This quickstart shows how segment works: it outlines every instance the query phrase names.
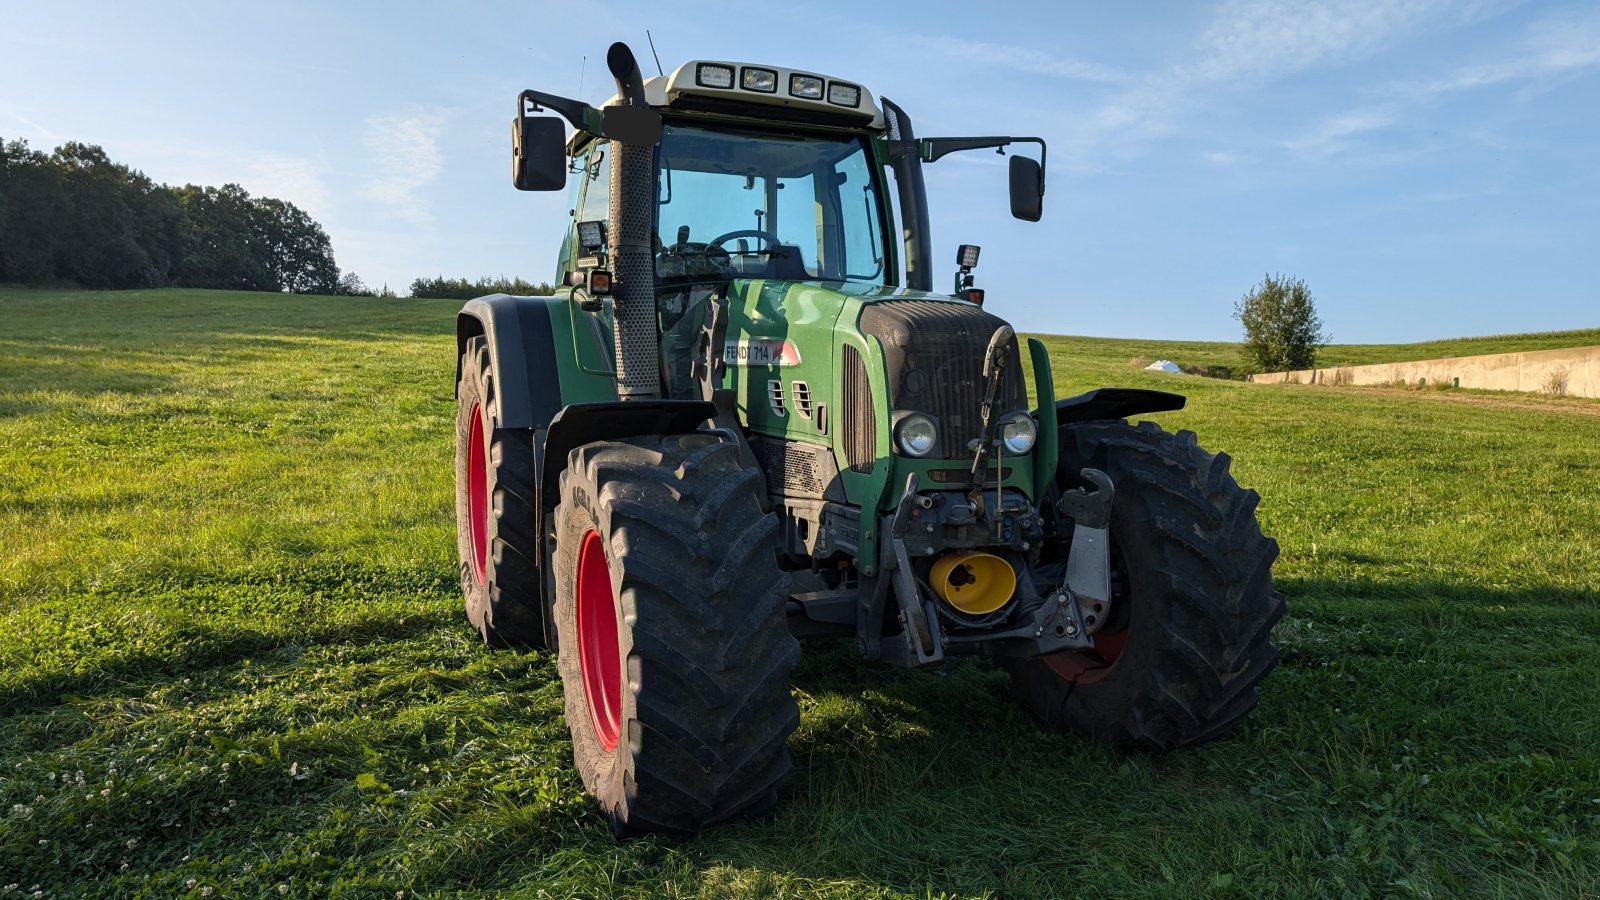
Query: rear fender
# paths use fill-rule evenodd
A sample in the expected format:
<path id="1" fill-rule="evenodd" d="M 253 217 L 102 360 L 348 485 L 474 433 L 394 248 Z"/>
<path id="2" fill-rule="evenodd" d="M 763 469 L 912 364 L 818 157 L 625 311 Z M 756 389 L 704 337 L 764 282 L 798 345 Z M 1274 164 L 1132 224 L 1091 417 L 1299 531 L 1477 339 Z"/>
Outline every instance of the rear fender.
<path id="1" fill-rule="evenodd" d="M 482 335 L 488 345 L 496 390 L 494 405 L 498 426 L 502 428 L 542 428 L 553 420 L 561 408 L 561 393 L 548 298 L 494 294 L 468 301 L 457 315 L 457 361 L 456 384 L 459 386 L 461 357 L 470 338 Z"/>
<path id="2" fill-rule="evenodd" d="M 1106 387 L 1089 391 L 1073 397 L 1062 399 L 1055 404 L 1057 420 L 1060 426 L 1079 422 L 1121 419 L 1140 414 L 1183 409 L 1187 399 L 1182 395 L 1156 390 Z"/>

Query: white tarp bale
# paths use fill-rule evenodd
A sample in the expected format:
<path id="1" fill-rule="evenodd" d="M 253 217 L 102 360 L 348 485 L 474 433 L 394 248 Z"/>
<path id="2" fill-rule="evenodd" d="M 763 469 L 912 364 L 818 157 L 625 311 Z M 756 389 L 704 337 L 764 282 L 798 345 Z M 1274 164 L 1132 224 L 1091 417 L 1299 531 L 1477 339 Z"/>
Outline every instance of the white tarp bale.
<path id="1" fill-rule="evenodd" d="M 1145 367 L 1149 371 L 1156 371 L 1170 373 L 1182 373 L 1181 369 L 1177 364 L 1170 360 L 1161 359 L 1156 361 Z"/>

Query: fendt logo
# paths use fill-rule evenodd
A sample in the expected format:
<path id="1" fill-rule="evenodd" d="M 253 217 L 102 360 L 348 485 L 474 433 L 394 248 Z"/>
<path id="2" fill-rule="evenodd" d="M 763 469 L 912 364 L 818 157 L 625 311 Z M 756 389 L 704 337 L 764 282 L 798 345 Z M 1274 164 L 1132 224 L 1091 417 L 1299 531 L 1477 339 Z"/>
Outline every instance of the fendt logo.
<path id="1" fill-rule="evenodd" d="M 787 340 L 757 340 L 751 341 L 727 342 L 724 349 L 725 364 L 743 366 L 795 366 L 800 364 L 801 357 L 797 347 Z"/>

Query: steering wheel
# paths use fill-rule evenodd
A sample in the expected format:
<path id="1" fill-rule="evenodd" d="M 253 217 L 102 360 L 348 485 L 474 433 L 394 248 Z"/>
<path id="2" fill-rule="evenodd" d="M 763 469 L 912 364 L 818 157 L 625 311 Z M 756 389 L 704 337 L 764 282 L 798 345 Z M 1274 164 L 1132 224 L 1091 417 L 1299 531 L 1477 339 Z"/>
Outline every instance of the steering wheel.
<path id="1" fill-rule="evenodd" d="M 743 229 L 728 232 L 710 240 L 707 244 L 708 248 L 714 247 L 725 250 L 721 245 L 726 241 L 737 238 L 754 237 L 766 241 L 769 249 L 777 247 L 781 244 L 781 240 L 773 233 L 757 229 Z"/>

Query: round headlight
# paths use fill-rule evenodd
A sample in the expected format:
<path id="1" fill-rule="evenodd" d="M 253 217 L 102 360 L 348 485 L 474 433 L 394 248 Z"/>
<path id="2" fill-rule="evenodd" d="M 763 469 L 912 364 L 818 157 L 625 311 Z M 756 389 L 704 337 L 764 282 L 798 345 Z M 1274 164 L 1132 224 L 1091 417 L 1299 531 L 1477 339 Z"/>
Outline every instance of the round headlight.
<path id="1" fill-rule="evenodd" d="M 1013 454 L 1023 454 L 1029 452 L 1034 446 L 1037 436 L 1037 424 L 1030 415 L 1019 413 L 1000 422 L 1000 437 L 1007 451 Z"/>
<path id="2" fill-rule="evenodd" d="M 900 450 L 906 455 L 914 457 L 923 457 L 932 452 L 937 444 L 937 429 L 935 423 L 928 416 L 920 414 L 910 414 L 899 420 L 895 428 L 895 438 Z"/>

